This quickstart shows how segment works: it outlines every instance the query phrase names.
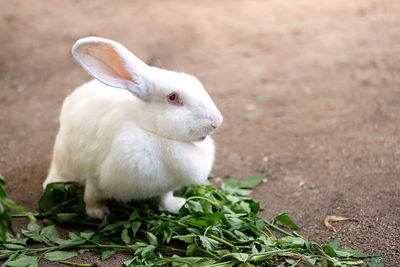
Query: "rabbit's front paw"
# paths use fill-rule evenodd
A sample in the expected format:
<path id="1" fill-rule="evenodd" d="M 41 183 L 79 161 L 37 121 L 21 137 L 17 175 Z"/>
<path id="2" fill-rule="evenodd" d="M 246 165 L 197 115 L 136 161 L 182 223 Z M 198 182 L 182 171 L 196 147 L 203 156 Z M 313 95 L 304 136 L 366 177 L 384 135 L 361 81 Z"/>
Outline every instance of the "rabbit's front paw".
<path id="1" fill-rule="evenodd" d="M 178 197 L 174 197 L 171 191 L 161 197 L 159 206 L 161 210 L 166 210 L 173 213 L 178 214 L 180 208 L 185 204 L 186 200 L 185 198 Z"/>
<path id="2" fill-rule="evenodd" d="M 106 205 L 96 204 L 98 205 L 87 205 L 86 208 L 86 212 L 89 217 L 97 219 L 103 219 L 106 215 L 110 214 L 110 212 Z"/>

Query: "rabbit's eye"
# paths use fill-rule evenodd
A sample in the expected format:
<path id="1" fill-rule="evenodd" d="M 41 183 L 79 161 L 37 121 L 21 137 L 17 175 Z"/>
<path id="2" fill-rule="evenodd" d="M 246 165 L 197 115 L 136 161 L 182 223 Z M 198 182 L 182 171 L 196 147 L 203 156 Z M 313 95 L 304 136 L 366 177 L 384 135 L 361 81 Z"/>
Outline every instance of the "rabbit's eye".
<path id="1" fill-rule="evenodd" d="M 171 104 L 181 106 L 184 104 L 181 101 L 179 96 L 178 93 L 174 92 L 170 93 L 167 97 L 167 101 Z"/>

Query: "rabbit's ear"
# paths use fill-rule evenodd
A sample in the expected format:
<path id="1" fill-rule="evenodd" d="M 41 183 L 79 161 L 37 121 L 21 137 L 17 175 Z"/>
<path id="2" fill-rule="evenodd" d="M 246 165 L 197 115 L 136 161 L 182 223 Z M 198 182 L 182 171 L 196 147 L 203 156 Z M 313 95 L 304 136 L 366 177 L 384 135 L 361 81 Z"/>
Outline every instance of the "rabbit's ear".
<path id="1" fill-rule="evenodd" d="M 126 89 L 143 99 L 147 98 L 149 94 L 145 74 L 150 67 L 143 62 L 122 45 L 114 41 L 97 37 L 87 37 L 77 41 L 72 49 L 73 56 L 86 71 L 100 81 L 110 86 Z"/>

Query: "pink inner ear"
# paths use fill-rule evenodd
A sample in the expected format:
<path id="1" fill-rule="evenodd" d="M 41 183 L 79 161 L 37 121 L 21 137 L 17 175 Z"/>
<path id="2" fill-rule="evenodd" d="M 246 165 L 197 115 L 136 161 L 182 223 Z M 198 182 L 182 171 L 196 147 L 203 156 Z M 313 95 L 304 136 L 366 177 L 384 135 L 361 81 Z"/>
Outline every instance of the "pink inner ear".
<path id="1" fill-rule="evenodd" d="M 128 80 L 134 82 L 132 75 L 130 74 L 125 65 L 119 54 L 115 51 L 113 47 L 107 44 L 101 43 L 94 43 L 96 44 L 91 44 L 87 46 L 79 47 L 78 51 L 84 55 L 87 55 L 93 58 L 95 62 L 92 62 L 105 73 L 106 73 L 112 77 L 118 79 Z"/>

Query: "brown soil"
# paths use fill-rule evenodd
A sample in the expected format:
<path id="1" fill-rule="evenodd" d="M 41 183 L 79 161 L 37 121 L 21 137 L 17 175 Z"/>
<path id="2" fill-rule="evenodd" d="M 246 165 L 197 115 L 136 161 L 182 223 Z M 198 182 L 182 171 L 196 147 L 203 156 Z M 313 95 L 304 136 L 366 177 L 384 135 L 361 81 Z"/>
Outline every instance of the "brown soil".
<path id="1" fill-rule="evenodd" d="M 8 195 L 18 203 L 34 211 L 42 191 L 41 186 L 48 170 L 53 142 L 58 126 L 57 119 L 63 98 L 75 87 L 90 78 L 69 54 L 72 44 L 81 37 L 95 35 L 114 39 L 124 44 L 148 63 L 194 74 L 200 78 L 222 111 L 225 120 L 215 139 L 218 147 L 214 172 L 224 177 L 230 175 L 243 177 L 264 172 L 269 174 L 268 182 L 258 187 L 252 196 L 264 207 L 263 216 L 269 219 L 281 212 L 287 212 L 304 228 L 300 233 L 323 244 L 333 237 L 342 237 L 343 245 L 369 253 L 382 249 L 388 266 L 398 266 L 400 234 L 400 0 L 368 0 L 226 1 L 32 1 L 0 1 L 0 171 L 6 178 Z M 348 216 L 358 220 L 336 223 L 337 234 L 327 230 L 322 223 L 326 215 Z M 118 265 L 130 255 L 113 256 L 108 266 Z M 254 107 L 258 112 L 258 117 L 247 120 L 243 117 Z M 95 262 L 99 258 L 82 255 L 81 260 Z"/>

